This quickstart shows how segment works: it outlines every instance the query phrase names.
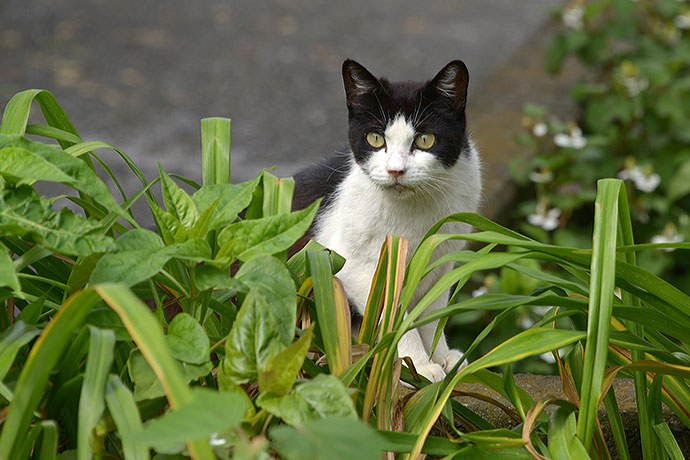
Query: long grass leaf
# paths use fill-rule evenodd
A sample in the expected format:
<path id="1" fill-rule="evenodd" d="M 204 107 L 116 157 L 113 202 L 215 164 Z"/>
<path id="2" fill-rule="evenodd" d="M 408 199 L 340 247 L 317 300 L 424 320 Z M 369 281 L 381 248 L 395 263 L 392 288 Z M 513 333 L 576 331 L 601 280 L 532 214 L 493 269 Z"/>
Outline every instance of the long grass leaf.
<path id="1" fill-rule="evenodd" d="M 78 409 L 77 460 L 87 460 L 93 457 L 92 440 L 92 432 L 98 423 L 105 407 L 104 392 L 106 379 L 113 361 L 113 352 L 115 344 L 115 335 L 113 330 L 107 329 L 100 329 L 89 325 L 90 335 L 90 343 Z"/>
<path id="2" fill-rule="evenodd" d="M 148 460 L 150 457 L 148 448 L 145 444 L 127 439 L 128 434 L 141 430 L 142 426 L 139 412 L 132 393 L 121 381 L 116 375 L 110 375 L 107 381 L 105 393 L 105 400 L 107 404 L 109 412 L 117 428 L 122 441 L 122 449 L 126 460 Z"/>
<path id="3" fill-rule="evenodd" d="M 227 118 L 213 117 L 201 119 L 202 168 L 202 181 L 203 185 L 221 184 L 229 184 L 231 177 L 231 164 L 230 157 L 231 139 L 230 134 L 231 120 Z"/>

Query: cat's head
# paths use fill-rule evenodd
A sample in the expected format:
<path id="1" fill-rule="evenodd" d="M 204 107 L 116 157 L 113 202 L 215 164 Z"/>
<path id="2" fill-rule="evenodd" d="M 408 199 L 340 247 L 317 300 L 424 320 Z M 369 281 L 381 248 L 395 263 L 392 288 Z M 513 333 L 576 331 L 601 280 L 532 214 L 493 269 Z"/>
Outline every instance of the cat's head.
<path id="1" fill-rule="evenodd" d="M 353 60 L 345 60 L 342 70 L 349 115 L 349 142 L 356 162 L 373 182 L 382 188 L 397 192 L 402 195 L 419 189 L 434 187 L 447 170 L 457 164 L 467 145 L 465 109 L 468 81 L 468 71 L 463 62 L 457 60 L 449 63 L 432 79 L 425 83 L 393 82 L 375 77 L 365 68 Z"/>

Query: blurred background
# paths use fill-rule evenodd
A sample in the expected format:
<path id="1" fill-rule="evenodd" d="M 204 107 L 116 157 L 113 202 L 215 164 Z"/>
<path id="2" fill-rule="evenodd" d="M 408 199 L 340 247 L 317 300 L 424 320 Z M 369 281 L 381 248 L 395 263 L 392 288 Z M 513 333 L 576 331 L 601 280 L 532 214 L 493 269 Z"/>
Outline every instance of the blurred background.
<path id="1" fill-rule="evenodd" d="M 492 0 L 435 1 L 426 5 L 414 0 L 399 0 L 334 2 L 322 0 L 244 1 L 203 0 L 195 2 L 175 0 L 162 2 L 131 0 L 3 0 L 0 4 L 0 98 L 3 104 L 16 92 L 33 87 L 51 90 L 85 140 L 104 140 L 124 150 L 150 178 L 157 176 L 157 161 L 168 171 L 199 181 L 201 177 L 199 120 L 207 116 L 232 117 L 232 180 L 243 181 L 255 176 L 262 168 L 278 167 L 278 175 L 288 175 L 332 151 L 346 149 L 346 113 L 340 65 L 345 58 L 356 59 L 378 76 L 415 80 L 429 79 L 450 59 L 463 59 L 471 71 L 470 98 L 481 108 L 482 83 L 532 37 L 548 17 L 549 7 L 563 2 L 551 0 Z M 121 174 L 124 182 L 136 188 L 138 182 L 130 175 Z"/>

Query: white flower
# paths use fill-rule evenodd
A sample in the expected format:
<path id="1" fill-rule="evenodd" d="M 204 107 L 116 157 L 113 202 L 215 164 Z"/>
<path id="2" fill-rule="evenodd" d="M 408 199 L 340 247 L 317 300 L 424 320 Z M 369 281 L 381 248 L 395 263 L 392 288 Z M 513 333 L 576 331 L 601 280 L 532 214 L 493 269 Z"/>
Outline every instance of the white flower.
<path id="1" fill-rule="evenodd" d="M 570 5 L 565 7 L 562 13 L 562 18 L 563 24 L 567 27 L 575 30 L 579 30 L 583 28 L 584 9 L 582 5 L 579 4 Z"/>
<path id="2" fill-rule="evenodd" d="M 627 77 L 623 76 L 621 80 L 627 91 L 629 96 L 633 97 L 641 93 L 645 89 L 647 88 L 649 83 L 647 79 L 643 78 L 631 77 Z"/>
<path id="3" fill-rule="evenodd" d="M 545 230 L 550 231 L 555 230 L 559 225 L 559 217 L 562 211 L 558 208 L 554 208 L 547 210 L 545 204 L 540 202 L 537 206 L 536 213 L 527 216 L 527 220 L 530 224 L 541 227 Z"/>
<path id="4" fill-rule="evenodd" d="M 542 169 L 540 172 L 534 171 L 530 172 L 528 176 L 531 181 L 535 183 L 547 183 L 552 181 L 554 176 L 550 170 L 546 169 Z"/>
<path id="5" fill-rule="evenodd" d="M 651 238 L 651 243 L 655 244 L 664 243 L 679 243 L 684 241 L 684 237 L 678 233 L 676 228 L 674 224 L 670 222 L 666 224 L 666 225 L 662 234 L 656 235 Z M 664 248 L 663 250 L 667 252 L 671 252 L 675 250 L 675 248 Z"/>
<path id="6" fill-rule="evenodd" d="M 686 29 L 690 29 L 690 10 L 688 10 L 674 18 L 674 23 L 677 28 L 685 30 Z"/>
<path id="7" fill-rule="evenodd" d="M 632 180 L 636 189 L 648 193 L 653 191 L 660 185 L 660 176 L 650 170 L 646 171 L 641 167 L 636 165 L 632 167 L 627 167 L 618 173 L 618 178 L 625 180 Z"/>
<path id="8" fill-rule="evenodd" d="M 480 287 L 472 291 L 472 297 L 477 297 L 488 293 L 488 288 L 485 286 L 480 286 Z"/>
<path id="9" fill-rule="evenodd" d="M 546 124 L 542 122 L 539 122 L 534 125 L 532 129 L 532 133 L 537 137 L 542 137 L 547 134 L 548 130 L 548 128 Z"/>
<path id="10" fill-rule="evenodd" d="M 581 149 L 586 146 L 587 140 L 582 134 L 582 130 L 576 126 L 570 129 L 570 134 L 563 133 L 559 133 L 554 136 L 554 142 L 558 147 L 565 148 Z"/>
<path id="11" fill-rule="evenodd" d="M 219 446 L 223 446 L 227 442 L 224 438 L 220 437 L 218 437 L 218 433 L 213 433 L 210 438 L 209 440 L 209 444 L 214 447 Z"/>

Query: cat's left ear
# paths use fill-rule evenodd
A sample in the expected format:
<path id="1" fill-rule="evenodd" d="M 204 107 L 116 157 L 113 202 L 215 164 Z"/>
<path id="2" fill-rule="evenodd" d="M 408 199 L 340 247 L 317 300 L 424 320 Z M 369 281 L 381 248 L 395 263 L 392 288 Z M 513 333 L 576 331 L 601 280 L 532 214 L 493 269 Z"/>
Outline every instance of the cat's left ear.
<path id="1" fill-rule="evenodd" d="M 433 79 L 427 84 L 427 90 L 433 91 L 442 96 L 450 99 L 453 105 L 456 110 L 464 110 L 466 105 L 469 76 L 467 68 L 463 62 L 459 60 L 454 60 L 441 69 Z"/>

